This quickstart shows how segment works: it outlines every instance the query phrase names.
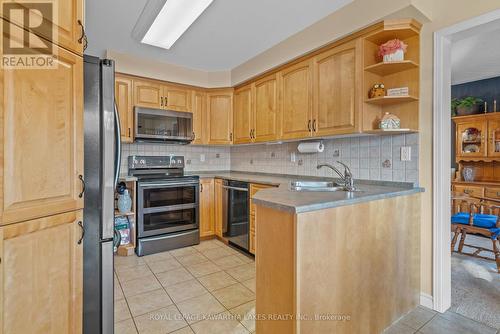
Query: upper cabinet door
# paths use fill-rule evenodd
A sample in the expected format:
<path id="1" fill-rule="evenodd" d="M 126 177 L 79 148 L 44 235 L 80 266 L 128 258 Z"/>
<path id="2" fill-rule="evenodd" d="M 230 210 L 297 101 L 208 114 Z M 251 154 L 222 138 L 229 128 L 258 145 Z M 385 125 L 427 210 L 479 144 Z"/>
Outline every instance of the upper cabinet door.
<path id="1" fill-rule="evenodd" d="M 74 52 L 78 54 L 83 54 L 83 26 L 83 0 L 65 0 L 61 1 L 57 1 L 55 6 L 51 7 L 37 8 L 36 1 L 29 1 L 29 3 L 18 2 L 21 9 L 27 13 L 30 9 L 38 9 L 42 14 L 44 19 L 52 23 L 52 29 L 43 29 L 29 28 L 23 21 L 25 16 L 16 14 L 12 12 L 4 12 L 2 7 L 2 17 L 19 26 L 30 31 L 34 34 L 42 37 L 66 49 Z M 37 22 L 42 19 L 37 11 L 31 10 L 30 12 L 30 22 Z M 47 4 L 41 1 L 38 6 L 44 6 Z M 56 12 L 49 12 L 56 9 Z"/>
<path id="2" fill-rule="evenodd" d="M 133 142 L 133 92 L 132 94 L 133 87 L 133 83 L 132 79 L 116 75 L 115 80 L 115 99 L 120 118 L 121 137 L 121 141 L 129 143 Z"/>
<path id="3" fill-rule="evenodd" d="M 314 92 L 313 109 L 313 122 L 312 126 L 314 134 L 319 136 L 352 133 L 357 131 L 359 120 L 358 112 L 360 106 L 358 93 L 356 88 L 362 84 L 357 80 L 361 76 L 356 73 L 360 71 L 360 64 L 361 58 L 359 48 L 357 48 L 357 41 L 352 41 L 327 51 L 319 55 L 314 58 L 314 81 L 313 88 Z"/>
<path id="4" fill-rule="evenodd" d="M 487 130 L 487 123 L 483 121 L 471 121 L 473 122 L 461 123 L 457 123 L 456 136 L 456 148 L 458 157 L 485 157 L 487 152 L 486 147 L 487 143 L 485 139 L 486 134 Z"/>
<path id="5" fill-rule="evenodd" d="M 232 118 L 233 94 L 232 90 L 223 90 L 219 91 L 215 91 L 207 93 L 207 112 L 208 120 L 207 118 L 208 144 L 231 144 L 232 140 L 232 129 L 233 125 Z"/>
<path id="6" fill-rule="evenodd" d="M 234 96 L 234 136 L 233 143 L 236 144 L 244 143 L 248 143 L 252 141 L 253 119 L 252 85 L 248 85 L 241 88 L 235 91 Z"/>
<path id="7" fill-rule="evenodd" d="M 163 108 L 170 110 L 185 112 L 191 111 L 191 91 L 185 88 L 178 87 L 172 86 L 163 86 Z"/>
<path id="8" fill-rule="evenodd" d="M 255 82 L 255 86 L 254 101 L 255 105 L 253 137 L 255 142 L 271 141 L 279 139 L 279 130 L 278 126 L 279 122 L 278 113 L 278 84 L 277 75 L 273 74 Z"/>
<path id="9" fill-rule="evenodd" d="M 487 147 L 488 145 L 488 156 L 491 157 L 496 157 L 500 156 L 500 120 L 489 120 L 488 123 L 488 135 L 489 141 Z"/>
<path id="10" fill-rule="evenodd" d="M 83 173 L 83 58 L 58 47 L 58 55 L 56 61 L 58 65 L 56 69 L 16 70 L 0 70 L 1 79 L 0 84 L 1 101 L 0 110 L 0 138 L 4 139 L 0 147 L 3 162 L 0 166 L 0 224 L 12 223 L 79 209 L 83 207 L 83 198 L 78 197 L 82 190 L 82 183 L 79 178 Z"/>
<path id="11" fill-rule="evenodd" d="M 312 64 L 311 60 L 307 60 L 291 66 L 285 69 L 280 72 L 281 113 L 280 111 L 282 139 L 287 139 L 304 138 L 311 135 L 312 127 Z"/>
<path id="12" fill-rule="evenodd" d="M 199 91 L 193 91 L 192 111 L 193 115 L 193 133 L 194 139 L 192 143 L 195 144 L 205 144 L 206 142 L 205 130 L 206 108 L 206 93 Z"/>
<path id="13" fill-rule="evenodd" d="M 161 84 L 151 81 L 134 80 L 134 105 L 136 106 L 154 108 L 163 108 L 164 104 L 162 93 L 163 92 Z"/>

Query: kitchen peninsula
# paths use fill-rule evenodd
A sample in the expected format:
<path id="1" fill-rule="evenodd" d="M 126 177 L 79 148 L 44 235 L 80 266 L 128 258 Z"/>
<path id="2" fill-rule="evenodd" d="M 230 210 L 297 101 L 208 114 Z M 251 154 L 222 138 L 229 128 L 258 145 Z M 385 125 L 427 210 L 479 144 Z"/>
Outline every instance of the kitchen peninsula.
<path id="1" fill-rule="evenodd" d="M 285 186 L 259 191 L 253 198 L 256 208 L 256 309 L 257 319 L 256 328 L 258 333 L 378 333 L 419 304 L 420 278 L 420 220 L 419 213 L 421 188 L 405 188 L 365 184 L 359 186 L 359 192 L 314 192 L 304 193 L 292 191 Z M 282 321 L 274 321 L 276 316 Z"/>

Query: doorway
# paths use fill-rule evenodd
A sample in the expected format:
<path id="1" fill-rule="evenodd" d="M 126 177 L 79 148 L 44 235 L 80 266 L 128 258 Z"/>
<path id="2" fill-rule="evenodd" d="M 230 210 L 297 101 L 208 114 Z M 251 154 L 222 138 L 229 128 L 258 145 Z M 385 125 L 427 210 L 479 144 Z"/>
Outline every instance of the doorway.
<path id="1" fill-rule="evenodd" d="M 452 96 L 452 76 L 453 70 L 452 63 L 454 47 L 465 40 L 488 34 L 497 29 L 500 36 L 500 11 L 495 11 L 460 23 L 436 32 L 434 38 L 434 109 L 433 120 L 434 124 L 433 163 L 433 299 L 434 309 L 440 312 L 444 312 L 449 309 L 494 327 L 498 326 L 496 317 L 482 317 L 479 315 L 491 309 L 486 298 L 482 299 L 479 292 L 476 297 L 467 290 L 482 288 L 487 297 L 499 292 L 500 275 L 493 270 L 488 271 L 488 267 L 496 268 L 495 261 L 486 262 L 482 264 L 472 257 L 451 252 L 450 224 L 452 208 L 450 199 L 452 195 L 451 188 L 452 181 L 461 180 L 463 169 L 462 165 L 458 174 L 451 174 L 450 169 L 452 163 L 458 160 L 453 153 L 462 149 L 473 151 L 476 147 L 462 147 L 452 148 L 451 141 L 455 136 L 450 119 L 450 115 Z M 487 247 L 484 239 L 467 236 L 469 242 L 479 247 Z M 464 57 L 474 57 L 474 53 L 486 51 L 477 49 L 467 50 L 463 49 Z M 493 103 L 488 103 L 487 110 L 491 112 L 494 108 Z M 455 283 L 461 280 L 465 284 L 466 288 Z M 468 77 L 472 81 L 477 81 L 480 77 L 476 78 Z M 481 191 L 480 196 L 484 196 L 484 185 Z M 469 296 L 459 294 L 465 291 Z M 492 243 L 489 241 L 489 248 L 492 249 Z M 462 144 L 457 141 L 457 146 Z M 495 76 L 493 72 L 490 77 Z M 496 75 L 500 77 L 500 72 Z"/>

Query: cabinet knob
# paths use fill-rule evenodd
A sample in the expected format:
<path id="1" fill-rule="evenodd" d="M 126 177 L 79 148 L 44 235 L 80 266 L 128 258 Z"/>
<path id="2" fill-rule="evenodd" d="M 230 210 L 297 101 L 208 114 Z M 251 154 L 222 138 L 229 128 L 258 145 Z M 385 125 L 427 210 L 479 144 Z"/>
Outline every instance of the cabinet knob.
<path id="1" fill-rule="evenodd" d="M 311 120 L 308 120 L 308 126 L 307 124 L 308 131 L 311 131 Z"/>
<path id="2" fill-rule="evenodd" d="M 312 126 L 314 132 L 316 132 L 316 121 L 314 118 Z"/>
<path id="3" fill-rule="evenodd" d="M 161 97 L 161 107 L 163 107 L 163 97 Z"/>

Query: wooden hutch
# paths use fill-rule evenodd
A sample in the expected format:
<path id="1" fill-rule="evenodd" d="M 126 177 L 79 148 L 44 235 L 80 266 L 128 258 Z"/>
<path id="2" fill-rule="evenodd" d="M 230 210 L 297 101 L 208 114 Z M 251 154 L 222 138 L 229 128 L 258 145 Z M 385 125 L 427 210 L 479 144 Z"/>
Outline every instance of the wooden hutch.
<path id="1" fill-rule="evenodd" d="M 458 166 L 458 170 L 452 183 L 453 190 L 456 192 L 462 192 L 475 197 L 484 197 L 496 199 L 500 199 L 500 112 L 492 112 L 488 113 L 453 117 L 452 119 L 456 125 L 456 162 Z M 465 181 L 463 175 L 463 171 L 465 167 L 473 167 L 475 170 L 475 176 L 473 181 Z"/>

